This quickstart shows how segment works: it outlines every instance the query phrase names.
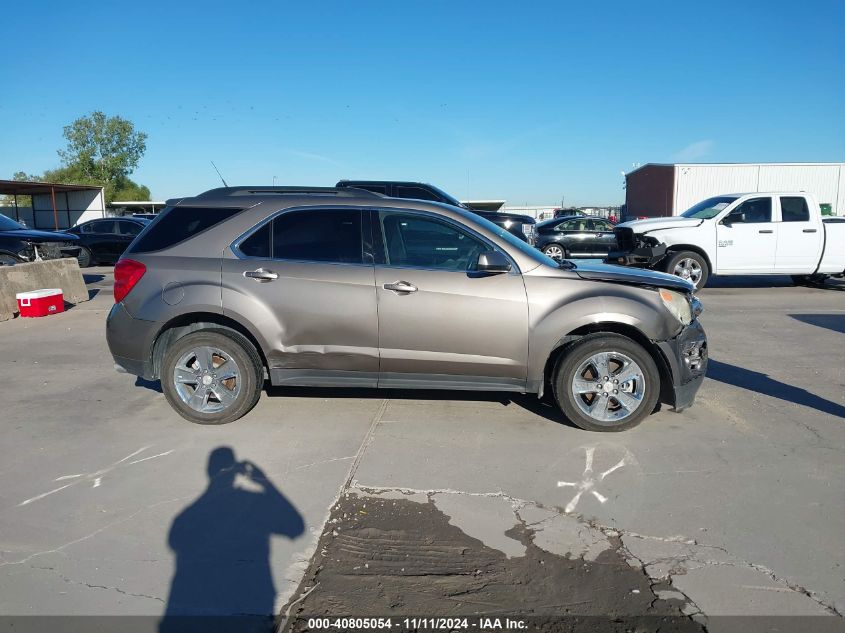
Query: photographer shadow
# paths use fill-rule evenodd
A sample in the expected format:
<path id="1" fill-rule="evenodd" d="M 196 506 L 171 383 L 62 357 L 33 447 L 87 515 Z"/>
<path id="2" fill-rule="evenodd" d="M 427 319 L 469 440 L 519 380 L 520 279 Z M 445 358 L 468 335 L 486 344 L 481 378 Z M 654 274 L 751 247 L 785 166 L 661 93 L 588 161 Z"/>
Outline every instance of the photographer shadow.
<path id="1" fill-rule="evenodd" d="M 304 532 L 305 524 L 300 514 L 258 467 L 247 461 L 238 462 L 233 449 L 224 446 L 216 448 L 210 453 L 207 466 L 208 484 L 202 495 L 175 518 L 169 532 L 168 543 L 175 556 L 175 570 L 164 616 L 159 625 L 159 632 L 184 631 L 268 631 L 272 629 L 276 593 L 270 561 L 271 537 L 278 535 L 294 539 Z"/>

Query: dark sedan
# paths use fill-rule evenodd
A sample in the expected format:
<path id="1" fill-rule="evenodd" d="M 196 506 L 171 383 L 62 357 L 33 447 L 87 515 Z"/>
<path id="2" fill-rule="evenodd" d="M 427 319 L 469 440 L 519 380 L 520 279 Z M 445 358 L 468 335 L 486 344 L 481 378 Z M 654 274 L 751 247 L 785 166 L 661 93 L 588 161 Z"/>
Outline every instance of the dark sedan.
<path id="1" fill-rule="evenodd" d="M 92 220 L 68 229 L 68 232 L 78 236 L 81 248 L 78 257 L 80 268 L 98 264 L 111 264 L 115 263 L 133 240 L 151 221 L 144 218 L 128 217 L 126 218 L 108 218 Z"/>
<path id="2" fill-rule="evenodd" d="M 58 259 L 64 257 L 76 257 L 79 250 L 76 245 L 78 238 L 65 233 L 30 229 L 0 214 L 0 265 L 13 265 L 38 260 Z"/>
<path id="3" fill-rule="evenodd" d="M 579 215 L 553 218 L 536 224 L 536 247 L 553 259 L 558 261 L 571 258 L 603 258 L 616 246 L 616 242 L 612 223 L 603 218 Z"/>

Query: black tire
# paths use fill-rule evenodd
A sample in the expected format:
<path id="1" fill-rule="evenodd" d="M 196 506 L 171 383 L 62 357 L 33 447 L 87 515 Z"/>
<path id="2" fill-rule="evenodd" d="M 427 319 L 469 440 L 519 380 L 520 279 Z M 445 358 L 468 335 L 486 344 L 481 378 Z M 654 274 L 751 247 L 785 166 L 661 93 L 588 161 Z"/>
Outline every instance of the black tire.
<path id="1" fill-rule="evenodd" d="M 709 265 L 704 257 L 698 253 L 693 251 L 679 251 L 670 253 L 665 261 L 664 270 L 666 272 L 686 279 L 693 282 L 697 291 L 705 287 L 710 275 Z M 693 264 L 692 269 L 700 271 L 700 277 L 696 280 L 679 273 L 675 270 L 686 260 L 692 260 Z"/>
<path id="2" fill-rule="evenodd" d="M 80 247 L 80 251 L 77 257 L 78 263 L 80 268 L 85 268 L 89 267 L 94 264 L 94 259 L 92 253 L 88 248 L 84 247 Z"/>
<path id="3" fill-rule="evenodd" d="M 9 254 L 5 253 L 0 253 L 0 266 L 13 266 L 20 262 L 13 256 Z"/>
<path id="4" fill-rule="evenodd" d="M 549 255 L 549 250 L 555 247 L 559 248 L 562 252 L 562 259 L 567 259 L 571 256 L 568 250 L 564 245 L 557 243 L 551 243 L 543 247 L 542 252 L 550 257 L 555 258 Z"/>
<path id="5" fill-rule="evenodd" d="M 223 329 L 209 329 L 195 332 L 178 339 L 168 347 L 165 353 L 161 370 L 161 385 L 166 398 L 175 411 L 186 419 L 197 424 L 218 425 L 230 423 L 246 415 L 259 400 L 263 384 L 263 364 L 253 344 L 246 338 L 233 330 Z M 239 391 L 230 404 L 218 412 L 204 412 L 196 410 L 184 401 L 177 388 L 174 373 L 181 357 L 197 347 L 207 347 L 219 350 L 235 362 L 240 382 Z"/>
<path id="6" fill-rule="evenodd" d="M 636 426 L 655 409 L 660 393 L 660 375 L 654 359 L 640 344 L 622 335 L 606 333 L 598 333 L 583 337 L 566 348 L 559 359 L 553 378 L 553 386 L 555 399 L 563 414 L 571 422 L 584 430 L 603 432 L 617 432 L 627 430 Z M 609 378 L 611 385 L 614 373 L 621 373 L 622 365 L 613 360 L 613 356 L 623 355 L 640 367 L 642 379 L 631 381 L 631 396 L 635 389 L 642 390 L 639 403 L 629 414 L 624 414 L 624 407 L 609 390 L 602 393 L 576 395 L 573 391 L 576 374 L 581 373 L 580 379 L 589 382 L 596 380 L 605 384 L 602 376 L 585 377 L 593 368 L 582 373 L 578 371 L 594 356 L 602 352 L 609 352 L 611 356 Z M 618 420 L 600 420 L 584 411 L 584 407 L 603 405 L 610 415 L 620 415 Z M 594 405 L 592 398 L 598 398 Z M 623 391 L 621 384 L 618 391 Z M 603 393 L 608 393 L 606 398 Z"/>

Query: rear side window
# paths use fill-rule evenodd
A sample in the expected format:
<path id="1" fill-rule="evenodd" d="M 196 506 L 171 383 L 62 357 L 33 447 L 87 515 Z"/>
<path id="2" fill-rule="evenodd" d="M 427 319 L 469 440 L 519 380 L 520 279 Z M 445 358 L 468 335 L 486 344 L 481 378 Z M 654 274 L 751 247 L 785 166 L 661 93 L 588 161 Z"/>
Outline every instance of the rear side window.
<path id="1" fill-rule="evenodd" d="M 110 221 L 103 221 L 91 223 L 90 232 L 94 233 L 105 234 L 117 234 L 116 226 L 116 222 L 112 220 Z"/>
<path id="2" fill-rule="evenodd" d="M 171 247 L 232 217 L 243 209 L 231 208 L 182 207 L 178 206 L 165 211 L 157 220 L 150 230 L 139 239 L 131 248 L 131 252 L 138 253 L 152 252 Z"/>
<path id="3" fill-rule="evenodd" d="M 810 219 L 809 209 L 805 198 L 801 197 L 780 197 L 782 222 L 808 222 Z"/>
<path id="4" fill-rule="evenodd" d="M 406 199 L 413 199 L 435 201 L 440 201 L 440 198 L 431 192 L 421 187 L 413 186 L 396 185 L 394 188 L 394 197 Z"/>
<path id="5" fill-rule="evenodd" d="M 359 264 L 363 263 L 362 214 L 358 209 L 314 209 L 283 213 L 257 230 L 240 244 L 238 249 L 244 256 L 266 258 L 270 252 L 273 259 Z"/>

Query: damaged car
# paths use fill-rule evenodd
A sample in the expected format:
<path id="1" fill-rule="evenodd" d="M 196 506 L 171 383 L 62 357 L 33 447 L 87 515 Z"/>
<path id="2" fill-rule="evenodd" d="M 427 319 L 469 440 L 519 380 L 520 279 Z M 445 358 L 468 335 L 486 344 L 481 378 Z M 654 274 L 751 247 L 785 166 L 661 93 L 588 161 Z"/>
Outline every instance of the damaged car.
<path id="1" fill-rule="evenodd" d="M 223 424 L 243 417 L 257 402 L 265 384 L 288 386 L 469 390 L 548 395 L 571 423 L 589 431 L 622 431 L 641 423 L 662 401 L 680 411 L 691 405 L 707 368 L 707 339 L 698 318 L 702 308 L 691 283 L 671 275 L 601 264 L 555 261 L 501 227 L 465 209 L 430 201 L 389 198 L 355 188 L 229 187 L 170 202 L 162 215 L 136 238 L 115 267 L 114 305 L 107 319 L 106 337 L 118 371 L 160 381 L 168 402 L 182 417 L 200 424 Z"/>
<path id="2" fill-rule="evenodd" d="M 605 259 L 607 263 L 657 269 L 680 277 L 693 283 L 697 289 L 703 288 L 712 275 L 790 275 L 797 284 L 823 282 L 827 277 L 845 277 L 845 217 L 822 217 L 819 204 L 812 195 L 801 192 L 753 193 L 720 195 L 702 201 L 678 216 L 646 219 L 626 222 L 615 227 L 616 247 Z"/>
<path id="3" fill-rule="evenodd" d="M 72 234 L 31 229 L 5 216 L 0 215 L 0 266 L 44 260 L 58 259 L 66 257 L 76 258 L 79 253 L 78 238 Z"/>

